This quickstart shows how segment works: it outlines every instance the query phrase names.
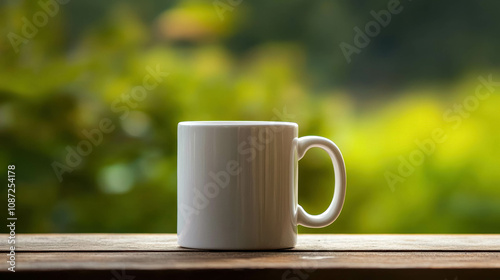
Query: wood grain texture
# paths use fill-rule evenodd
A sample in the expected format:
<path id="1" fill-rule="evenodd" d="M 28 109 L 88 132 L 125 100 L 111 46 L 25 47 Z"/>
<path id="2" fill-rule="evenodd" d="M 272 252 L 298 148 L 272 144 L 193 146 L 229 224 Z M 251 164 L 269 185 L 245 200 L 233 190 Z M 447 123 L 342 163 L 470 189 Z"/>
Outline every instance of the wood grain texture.
<path id="1" fill-rule="evenodd" d="M 130 279 L 246 279 L 287 279 L 291 280 L 320 279 L 427 279 L 451 280 L 478 279 L 500 279 L 500 235 L 347 235 L 343 234 L 325 235 L 299 235 L 297 247 L 289 250 L 265 251 L 206 251 L 186 249 L 178 247 L 175 234 L 17 234 L 16 239 L 16 277 L 28 279 Z M 0 262 L 0 275 L 7 274 L 7 262 Z M 3 253 L 7 251 L 7 234 L 0 235 L 5 242 L 1 249 Z"/>
<path id="2" fill-rule="evenodd" d="M 419 235 L 410 234 L 400 235 L 376 235 L 370 234 L 360 235 L 334 234 L 330 235 L 320 234 L 299 235 L 297 245 L 292 251 L 451 251 L 464 252 L 471 251 L 500 252 L 500 235 L 495 234 L 481 235 L 467 235 L 463 234 L 451 235 L 441 235 L 437 234 Z M 177 239 L 175 234 L 17 234 L 16 248 L 17 252 L 33 252 L 52 251 L 56 252 L 73 251 L 135 251 L 162 252 L 189 251 L 189 249 L 182 248 L 177 245 Z M 7 240 L 7 235 L 3 234 L 0 239 Z M 2 246 L 2 252 L 6 252 L 7 246 Z"/>
<path id="3" fill-rule="evenodd" d="M 234 269 L 302 269 L 306 270 L 329 269 L 452 269 L 482 269 L 491 268 L 500 269 L 500 253 L 486 252 L 470 252 L 466 253 L 450 252 L 293 252 L 288 252 L 125 252 L 89 252 L 85 253 L 71 252 L 18 253 L 17 258 L 19 271 L 68 270 L 112 270 L 116 269 L 137 270 L 188 270 L 211 269 L 215 270 Z M 6 268 L 6 264 L 2 264 L 2 269 Z"/>

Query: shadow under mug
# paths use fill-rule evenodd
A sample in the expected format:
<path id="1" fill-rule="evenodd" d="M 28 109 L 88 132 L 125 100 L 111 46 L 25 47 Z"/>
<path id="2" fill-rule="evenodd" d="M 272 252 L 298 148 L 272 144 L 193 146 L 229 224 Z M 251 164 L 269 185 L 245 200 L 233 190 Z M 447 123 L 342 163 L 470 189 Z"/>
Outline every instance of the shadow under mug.
<path id="1" fill-rule="evenodd" d="M 177 223 L 178 244 L 183 247 L 202 249 L 225 250 L 265 250 L 290 248 L 296 246 L 297 232 L 297 224 L 309 227 L 324 227 L 335 221 L 341 211 L 344 202 L 346 187 L 345 165 L 340 150 L 331 140 L 317 136 L 307 136 L 298 138 L 298 124 L 288 122 L 221 121 L 202 121 L 198 122 L 182 122 L 178 125 L 177 202 L 178 200 Z M 317 215 L 309 215 L 298 203 L 298 162 L 308 149 L 314 147 L 322 148 L 331 156 L 335 174 L 335 187 L 332 202 L 324 213 Z"/>

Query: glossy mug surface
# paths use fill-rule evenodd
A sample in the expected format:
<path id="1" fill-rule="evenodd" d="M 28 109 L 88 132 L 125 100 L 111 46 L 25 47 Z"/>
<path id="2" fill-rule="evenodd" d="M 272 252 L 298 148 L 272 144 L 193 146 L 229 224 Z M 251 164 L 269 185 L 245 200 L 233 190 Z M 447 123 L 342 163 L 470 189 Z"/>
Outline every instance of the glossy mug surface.
<path id="1" fill-rule="evenodd" d="M 297 237 L 297 225 L 312 227 L 322 227 L 330 224 L 339 216 L 344 201 L 346 185 L 345 165 L 340 151 L 334 143 L 326 138 L 315 136 L 298 137 L 298 124 L 288 122 L 203 121 L 201 122 L 181 122 L 178 126 L 178 182 L 177 191 L 178 199 L 177 224 L 178 244 L 182 247 L 219 250 L 261 250 L 290 248 L 295 246 Z M 331 204 L 325 212 L 319 215 L 310 215 L 297 203 L 298 161 L 310 147 L 318 147 L 327 151 L 333 161 L 335 176 L 335 191 Z"/>

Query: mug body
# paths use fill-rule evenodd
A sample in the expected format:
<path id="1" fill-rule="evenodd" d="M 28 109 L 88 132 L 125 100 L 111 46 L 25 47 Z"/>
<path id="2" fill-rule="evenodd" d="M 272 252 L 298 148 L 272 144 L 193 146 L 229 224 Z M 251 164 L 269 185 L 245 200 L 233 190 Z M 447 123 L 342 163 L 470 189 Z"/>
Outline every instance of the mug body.
<path id="1" fill-rule="evenodd" d="M 295 140 L 298 136 L 298 124 L 283 122 L 208 121 L 206 122 L 180 122 L 178 128 L 178 205 L 177 222 L 178 242 L 180 246 L 191 248 L 223 250 L 254 250 L 290 248 L 295 246 L 297 235 L 297 152 Z"/>

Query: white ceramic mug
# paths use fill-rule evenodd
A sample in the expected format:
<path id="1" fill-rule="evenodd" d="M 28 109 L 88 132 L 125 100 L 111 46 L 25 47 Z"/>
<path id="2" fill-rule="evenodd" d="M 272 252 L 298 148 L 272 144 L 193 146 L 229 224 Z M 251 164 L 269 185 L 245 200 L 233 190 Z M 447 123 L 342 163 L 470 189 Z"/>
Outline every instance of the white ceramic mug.
<path id="1" fill-rule="evenodd" d="M 198 122 L 181 122 L 178 126 L 178 212 L 177 230 L 179 246 L 191 248 L 222 250 L 258 250 L 290 248 L 295 246 L 297 237 L 297 224 L 309 227 L 324 227 L 335 221 L 342 209 L 346 188 L 345 166 L 340 150 L 331 140 L 317 136 L 309 136 L 298 138 L 298 127 L 296 123 L 282 122 L 225 121 L 202 121 Z M 320 215 L 309 215 L 297 202 L 298 162 L 308 149 L 313 147 L 323 148 L 330 156 L 334 165 L 335 179 L 334 197 L 328 209 Z"/>

